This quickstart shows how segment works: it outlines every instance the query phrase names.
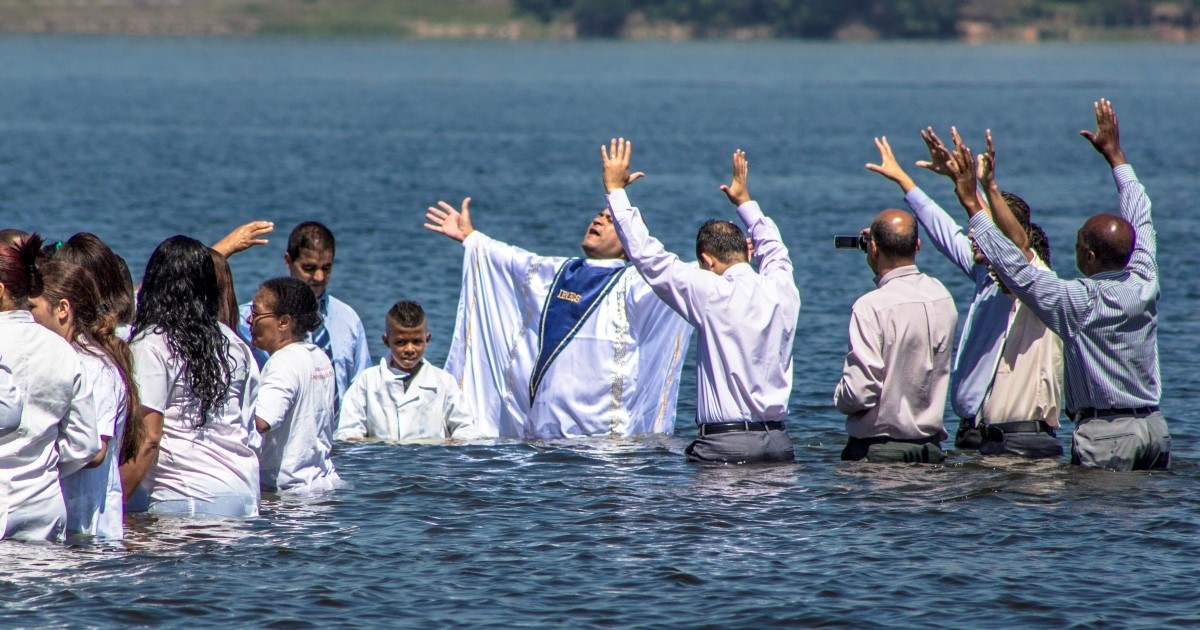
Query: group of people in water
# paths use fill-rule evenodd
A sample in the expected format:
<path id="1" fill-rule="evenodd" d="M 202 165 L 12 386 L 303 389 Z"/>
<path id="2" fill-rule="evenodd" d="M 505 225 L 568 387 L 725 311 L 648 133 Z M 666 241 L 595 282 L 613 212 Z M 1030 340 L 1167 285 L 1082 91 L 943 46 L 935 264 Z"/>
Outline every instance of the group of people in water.
<path id="1" fill-rule="evenodd" d="M 23 539 L 122 538 L 125 511 L 246 518 L 258 515 L 260 492 L 312 493 L 343 485 L 331 458 L 334 439 L 451 442 L 494 438 L 543 439 L 673 432 L 680 374 L 693 328 L 697 333 L 697 437 L 685 450 L 691 461 L 732 464 L 794 459 L 786 422 L 793 375 L 791 354 L 801 304 L 791 261 L 776 225 L 750 196 L 746 154 L 733 153 L 731 183 L 721 187 L 746 229 L 724 219 L 707 221 L 697 233 L 695 262 L 684 262 L 653 237 L 625 190 L 643 174 L 631 171 L 632 144 L 621 138 L 600 148 L 607 205 L 586 227 L 582 258 L 546 257 L 493 239 L 472 227 L 469 197 L 457 208 L 443 201 L 427 210 L 425 228 L 462 243 L 465 251 L 458 317 L 444 370 L 424 359 L 430 329 L 420 303 L 401 299 L 385 314 L 382 339 L 389 352 L 372 366 L 364 325 L 354 310 L 327 291 L 336 251 L 333 232 L 313 220 L 292 229 L 284 258 L 288 275 L 263 281 L 250 302 L 237 304 L 228 258 L 263 241 L 274 225 L 259 220 L 240 227 L 211 247 L 185 235 L 167 238 L 150 255 L 137 292 L 125 262 L 96 236 L 82 232 L 54 245 L 16 228 L 0 231 L 0 537 Z M 858 240 L 879 287 L 856 301 L 851 313 L 848 354 L 833 398 L 850 434 L 843 460 L 938 462 L 945 458 L 943 414 L 948 391 L 960 423 L 956 447 L 1024 457 L 1059 456 L 1059 417 L 1064 409 L 1075 422 L 1072 463 L 1122 470 L 1168 466 L 1170 438 L 1160 411 L 1156 332 L 1157 270 L 1148 198 L 1124 158 L 1110 102 L 1095 103 L 1097 130 L 1082 133 L 1113 167 L 1122 214 L 1093 216 L 1079 232 L 1075 258 L 1086 278 L 1064 281 L 1049 269 L 1050 250 L 1022 200 L 996 187 L 993 142 L 977 160 L 955 131 L 953 150 L 926 129 L 930 160 L 917 165 L 950 177 L 970 221 L 965 229 L 920 190 L 896 161 L 885 138 L 876 140 L 882 162 L 867 167 L 900 185 L 912 211 L 884 210 Z M 936 246 L 975 282 L 975 295 L 953 354 L 957 312 L 946 288 L 916 268 L 919 222 Z"/>

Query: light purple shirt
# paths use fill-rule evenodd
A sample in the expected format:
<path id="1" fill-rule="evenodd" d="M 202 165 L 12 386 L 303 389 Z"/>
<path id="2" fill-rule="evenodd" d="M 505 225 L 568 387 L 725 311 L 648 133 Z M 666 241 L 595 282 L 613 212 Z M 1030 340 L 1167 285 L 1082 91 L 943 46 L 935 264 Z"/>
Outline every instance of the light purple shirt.
<path id="1" fill-rule="evenodd" d="M 939 281 L 920 272 L 914 264 L 894 269 L 876 280 L 878 288 L 859 298 L 853 305 L 849 328 L 849 347 L 841 379 L 835 388 L 834 405 L 847 416 L 846 427 L 850 436 L 856 438 L 887 437 L 912 440 L 935 436 L 939 439 L 947 438 L 942 419 L 948 390 L 952 341 L 957 321 L 957 313 L 951 296 Z"/>
<path id="2" fill-rule="evenodd" d="M 685 262 L 665 250 L 660 241 L 650 236 L 638 209 L 631 206 L 624 190 L 615 191 L 607 197 L 619 237 L 630 260 L 657 296 L 699 331 L 697 356 L 697 420 L 698 424 L 740 421 L 785 421 L 792 384 L 792 346 L 801 303 L 790 260 L 775 223 L 763 215 L 756 201 L 747 202 L 736 209 L 753 241 L 759 272 L 746 263 L 735 264 L 719 275 Z"/>

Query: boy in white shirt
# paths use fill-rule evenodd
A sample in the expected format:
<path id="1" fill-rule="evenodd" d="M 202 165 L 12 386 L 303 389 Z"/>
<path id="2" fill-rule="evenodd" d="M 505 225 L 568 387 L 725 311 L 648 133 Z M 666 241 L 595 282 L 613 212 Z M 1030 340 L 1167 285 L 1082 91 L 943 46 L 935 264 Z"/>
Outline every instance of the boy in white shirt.
<path id="1" fill-rule="evenodd" d="M 431 335 L 428 331 L 426 315 L 418 302 L 402 300 L 395 303 L 387 313 L 383 340 L 390 352 L 375 366 L 360 373 L 344 395 L 335 439 L 356 441 L 368 438 L 407 442 L 437 442 L 481 438 L 474 417 L 455 379 L 445 371 L 425 361 L 424 356 Z"/>

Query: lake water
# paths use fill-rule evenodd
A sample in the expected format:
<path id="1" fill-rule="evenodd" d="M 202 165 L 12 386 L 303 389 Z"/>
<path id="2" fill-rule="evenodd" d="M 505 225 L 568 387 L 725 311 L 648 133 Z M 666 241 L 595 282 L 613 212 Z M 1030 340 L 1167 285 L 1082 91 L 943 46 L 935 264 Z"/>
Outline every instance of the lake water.
<path id="1" fill-rule="evenodd" d="M 384 312 L 398 297 L 418 298 L 431 315 L 431 361 L 443 361 L 451 335 L 461 269 L 461 247 L 421 228 L 425 206 L 472 195 L 475 226 L 495 237 L 547 254 L 574 255 L 590 216 L 603 205 L 597 147 L 615 134 L 635 140 L 635 168 L 649 174 L 629 192 L 667 248 L 686 254 L 703 219 L 735 216 L 717 185 L 727 182 L 731 150 L 743 147 L 751 160 L 750 188 L 790 245 L 802 298 L 789 426 L 798 454 L 795 465 L 712 469 L 687 465 L 681 451 L 694 434 L 694 367 L 685 368 L 675 436 L 462 446 L 341 445 L 334 462 L 353 487 L 316 502 L 264 501 L 261 518 L 247 522 L 129 519 L 125 545 L 73 548 L 0 542 L 0 625 L 470 626 L 765 627 L 772 626 L 1195 627 L 1200 621 L 1195 564 L 1200 555 L 1196 425 L 1200 278 L 1187 262 L 1198 238 L 1196 105 L 1200 100 L 1200 46 L 964 46 L 955 44 L 651 43 L 463 43 L 280 39 L 156 39 L 0 37 L 0 223 L 63 238 L 81 229 L 96 232 L 139 269 L 164 237 L 182 232 L 212 242 L 239 223 L 265 217 L 279 226 L 271 243 L 232 260 L 242 300 L 265 278 L 280 274 L 286 233 L 297 221 L 316 218 L 332 226 L 340 242 L 331 291 L 359 310 L 378 358 Z M 876 466 L 838 461 L 845 429 L 830 399 L 841 368 L 850 304 L 874 285 L 860 254 L 831 249 L 831 235 L 856 233 L 881 208 L 903 204 L 898 188 L 862 167 L 878 157 L 870 138 L 886 133 L 904 164 L 923 158 L 919 127 L 957 125 L 977 148 L 987 126 L 996 134 L 1001 185 L 1024 196 L 1050 237 L 1055 269 L 1073 277 L 1073 233 L 1088 215 L 1116 209 L 1115 188 L 1102 159 L 1076 132 L 1094 126 L 1090 103 L 1101 96 L 1115 101 L 1124 145 L 1154 204 L 1161 270 L 1160 337 L 1165 410 L 1174 439 L 1170 472 L 1119 474 L 954 453 L 944 466 Z M 947 285 L 964 312 L 972 289 L 928 244 L 917 262 Z M 950 208 L 957 208 L 948 181 L 922 173 L 917 181 Z"/>

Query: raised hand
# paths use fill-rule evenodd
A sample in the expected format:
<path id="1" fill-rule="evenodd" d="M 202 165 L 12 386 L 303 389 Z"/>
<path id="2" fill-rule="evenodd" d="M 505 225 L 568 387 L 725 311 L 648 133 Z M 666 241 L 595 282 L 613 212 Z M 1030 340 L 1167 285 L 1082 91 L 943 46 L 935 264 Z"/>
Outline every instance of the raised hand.
<path id="1" fill-rule="evenodd" d="M 745 157 L 745 152 L 738 148 L 733 154 L 732 163 L 732 181 L 730 185 L 722 185 L 720 189 L 736 207 L 752 200 L 747 187 L 748 167 L 748 162 Z"/>
<path id="2" fill-rule="evenodd" d="M 606 191 L 608 193 L 621 189 L 644 176 L 642 172 L 629 173 L 632 150 L 632 143 L 622 138 L 610 140 L 610 147 L 601 146 L 601 151 L 603 166 L 603 179 Z"/>
<path id="3" fill-rule="evenodd" d="M 990 129 L 986 131 L 986 137 L 987 147 L 985 152 L 978 157 L 977 162 L 977 175 L 980 185 L 986 189 L 992 188 L 995 184 L 995 150 Z"/>
<path id="4" fill-rule="evenodd" d="M 930 161 L 916 161 L 916 166 L 953 179 L 953 174 L 946 168 L 946 164 L 951 157 L 950 151 L 935 133 L 932 127 L 928 127 L 920 132 L 920 134 L 930 153 Z"/>
<path id="5" fill-rule="evenodd" d="M 470 197 L 463 199 L 460 211 L 444 201 L 438 201 L 438 207 L 428 207 L 426 217 L 428 222 L 423 225 L 427 229 L 442 234 L 459 242 L 464 241 L 474 230 L 471 222 L 469 209 Z"/>
<path id="6" fill-rule="evenodd" d="M 252 221 L 236 228 L 211 247 L 227 258 L 235 254 L 257 245 L 264 245 L 269 242 L 261 237 L 273 231 L 274 225 L 271 221 Z"/>
<path id="7" fill-rule="evenodd" d="M 898 163 L 888 142 L 886 136 L 873 139 L 881 155 L 880 164 L 869 163 L 865 165 L 867 169 L 880 174 L 899 185 L 906 194 L 916 186 L 912 180 Z"/>
<path id="8" fill-rule="evenodd" d="M 977 196 L 977 183 L 974 159 L 970 149 L 959 138 L 954 151 L 945 165 L 946 169 L 950 172 L 955 182 L 955 190 L 960 202 L 971 217 L 980 211 L 982 207 Z"/>
<path id="9" fill-rule="evenodd" d="M 1127 162 L 1120 144 L 1117 117 L 1110 101 L 1103 98 L 1093 104 L 1095 113 L 1097 129 L 1094 133 L 1086 130 L 1081 130 L 1079 134 L 1089 141 L 1097 151 L 1102 154 L 1113 168 Z"/>

